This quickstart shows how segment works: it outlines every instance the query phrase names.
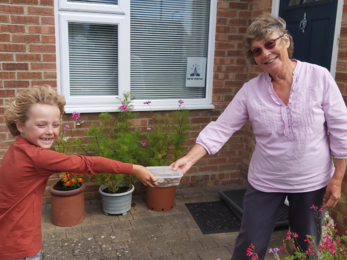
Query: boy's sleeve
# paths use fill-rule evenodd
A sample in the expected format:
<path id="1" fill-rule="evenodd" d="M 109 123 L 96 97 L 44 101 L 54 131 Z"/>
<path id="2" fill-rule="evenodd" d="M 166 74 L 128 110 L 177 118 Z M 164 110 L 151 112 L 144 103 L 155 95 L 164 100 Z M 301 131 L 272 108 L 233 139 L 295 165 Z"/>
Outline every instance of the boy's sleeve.
<path id="1" fill-rule="evenodd" d="M 38 148 L 35 153 L 33 157 L 33 162 L 35 166 L 37 171 L 41 174 L 48 175 L 55 173 L 60 172 L 89 173 L 95 174 L 100 173 L 108 173 L 131 174 L 133 168 L 133 164 L 125 163 L 102 157 L 96 156 L 68 155 L 45 149 L 41 148 Z"/>

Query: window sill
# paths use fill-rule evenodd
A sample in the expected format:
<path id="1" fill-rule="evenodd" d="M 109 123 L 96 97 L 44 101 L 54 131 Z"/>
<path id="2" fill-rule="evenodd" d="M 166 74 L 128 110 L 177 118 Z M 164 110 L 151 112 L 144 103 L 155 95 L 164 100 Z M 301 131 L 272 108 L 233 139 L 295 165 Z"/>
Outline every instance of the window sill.
<path id="1" fill-rule="evenodd" d="M 121 105 L 114 106 L 96 105 L 80 106 L 82 105 L 66 105 L 65 108 L 65 112 L 69 114 L 74 113 L 72 112 L 85 113 L 91 113 L 112 112 L 118 112 L 120 111 L 118 107 Z M 134 106 L 134 111 L 172 111 L 177 110 L 178 106 L 178 105 L 155 106 L 148 107 L 150 106 L 147 105 L 140 105 L 138 106 Z M 212 104 L 203 104 L 195 105 L 183 104 L 184 109 L 191 110 L 210 110 L 215 108 L 216 107 Z"/>

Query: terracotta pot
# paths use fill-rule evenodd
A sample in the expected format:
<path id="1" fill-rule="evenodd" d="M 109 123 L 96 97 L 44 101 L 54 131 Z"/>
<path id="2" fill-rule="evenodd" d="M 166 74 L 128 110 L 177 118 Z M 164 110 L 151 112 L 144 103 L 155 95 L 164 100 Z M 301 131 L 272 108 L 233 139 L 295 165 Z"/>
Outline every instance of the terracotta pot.
<path id="1" fill-rule="evenodd" d="M 146 203 L 148 208 L 155 211 L 166 211 L 170 210 L 174 207 L 175 195 L 177 186 L 161 187 L 157 187 L 153 188 L 148 186 L 146 188 Z"/>
<path id="2" fill-rule="evenodd" d="M 53 188 L 55 184 L 51 185 L 49 188 L 51 195 L 52 219 L 52 223 L 57 226 L 65 227 L 74 226 L 80 223 L 84 220 L 84 190 L 86 186 L 83 182 L 82 185 L 77 189 L 61 191 L 62 190 L 56 190 Z"/>

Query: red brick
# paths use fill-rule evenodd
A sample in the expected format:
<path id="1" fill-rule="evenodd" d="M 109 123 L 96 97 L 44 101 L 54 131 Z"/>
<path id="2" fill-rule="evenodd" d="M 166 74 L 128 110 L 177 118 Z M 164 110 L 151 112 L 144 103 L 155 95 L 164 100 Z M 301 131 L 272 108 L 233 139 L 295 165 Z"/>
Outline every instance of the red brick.
<path id="1" fill-rule="evenodd" d="M 54 14 L 54 8 L 46 7 L 28 7 L 28 14 L 45 15 L 49 15 L 53 16 Z"/>
<path id="2" fill-rule="evenodd" d="M 243 35 L 228 35 L 228 40 L 231 41 L 243 41 Z"/>
<path id="3" fill-rule="evenodd" d="M 38 85 L 42 85 L 47 84 L 53 87 L 57 87 L 57 82 L 54 80 L 48 81 L 50 80 L 45 80 L 41 81 L 32 81 L 32 86 Z M 84 135 L 85 134 L 83 129 L 83 134 L 81 135 Z M 77 136 L 76 134 L 75 136 Z"/>
<path id="4" fill-rule="evenodd" d="M 336 73 L 335 80 L 338 81 L 346 82 L 347 78 L 347 73 Z"/>
<path id="5" fill-rule="evenodd" d="M 230 88 L 218 88 L 214 87 L 213 90 L 213 94 L 230 94 L 232 93 L 232 89 Z"/>
<path id="6" fill-rule="evenodd" d="M 3 63 L 3 70 L 28 70 L 28 63 Z"/>
<path id="7" fill-rule="evenodd" d="M 15 42 L 21 42 L 25 43 L 30 42 L 28 43 L 35 42 L 40 42 L 40 35 L 28 34 L 13 34 L 12 37 L 12 41 Z"/>
<path id="8" fill-rule="evenodd" d="M 209 123 L 211 121 L 210 118 L 192 118 L 191 123 L 194 124 Z"/>
<path id="9" fill-rule="evenodd" d="M 2 13 L 6 13 L 23 14 L 24 12 L 24 7 L 22 6 L 5 5 L 4 5 L 0 5 L 0 9 Z"/>
<path id="10" fill-rule="evenodd" d="M 40 3 L 42 5 L 49 6 L 53 6 L 54 5 L 54 1 L 52 0 L 41 0 Z"/>
<path id="11" fill-rule="evenodd" d="M 55 36 L 50 36 L 42 35 L 42 42 L 45 43 L 55 43 Z"/>
<path id="12" fill-rule="evenodd" d="M 227 23 L 227 18 L 217 18 L 216 24 L 219 25 L 226 25 Z"/>
<path id="13" fill-rule="evenodd" d="M 248 19 L 244 19 L 234 18 L 233 19 L 229 19 L 229 21 L 228 21 L 230 25 L 248 25 Z"/>
<path id="14" fill-rule="evenodd" d="M 9 15 L 0 15 L 0 22 L 3 23 L 9 23 L 10 22 Z"/>
<path id="15" fill-rule="evenodd" d="M 17 4 L 32 5 L 38 5 L 38 0 L 11 0 L 11 3 L 13 4 Z"/>
<path id="16" fill-rule="evenodd" d="M 44 72 L 44 79 L 56 79 L 56 72 Z"/>
<path id="17" fill-rule="evenodd" d="M 235 43 L 227 42 L 216 42 L 215 44 L 215 48 L 218 49 L 234 49 L 235 47 Z"/>
<path id="18" fill-rule="evenodd" d="M 37 16 L 27 16 L 25 15 L 21 16 L 15 15 L 11 15 L 11 23 L 14 24 L 39 24 L 39 17 Z"/>
<path id="19" fill-rule="evenodd" d="M 217 33 L 215 37 L 215 40 L 218 41 L 225 41 L 227 39 L 227 35 L 225 34 L 223 34 Z"/>
<path id="20" fill-rule="evenodd" d="M 215 57 L 221 56 L 224 57 L 225 55 L 225 50 L 215 50 Z"/>
<path id="21" fill-rule="evenodd" d="M 237 15 L 237 11 L 233 10 L 218 10 L 217 12 L 217 16 L 218 18 L 225 17 L 235 17 Z"/>
<path id="22" fill-rule="evenodd" d="M 0 70 L 0 78 L 3 79 L 15 79 L 15 72 L 1 72 Z"/>
<path id="23" fill-rule="evenodd" d="M 41 17 L 41 24 L 53 25 L 55 24 L 54 17 Z"/>
<path id="24" fill-rule="evenodd" d="M 48 45 L 34 44 L 30 44 L 30 47 L 29 45 L 30 52 L 50 52 L 55 53 L 55 45 Z"/>
<path id="25" fill-rule="evenodd" d="M 55 62 L 56 60 L 56 55 L 54 54 L 43 54 L 43 61 L 47 61 L 46 62 L 50 61 Z"/>
<path id="26" fill-rule="evenodd" d="M 56 68 L 56 64 L 54 63 L 31 63 L 30 68 L 31 66 L 31 70 L 55 70 Z"/>
<path id="27" fill-rule="evenodd" d="M 248 4 L 244 3 L 235 3 L 231 2 L 230 4 L 229 2 L 229 8 L 232 9 L 247 9 L 249 8 Z"/>
<path id="28" fill-rule="evenodd" d="M 4 81 L 4 87 L 7 88 L 24 88 L 29 87 L 30 83 L 29 81 L 21 81 L 17 80 L 15 81 Z"/>
<path id="29" fill-rule="evenodd" d="M 213 82 L 213 86 L 216 87 L 222 87 L 224 83 L 224 81 L 222 80 L 214 80 Z"/>
<path id="30" fill-rule="evenodd" d="M 54 34 L 55 32 L 55 27 L 51 26 L 28 26 L 29 33 L 33 33 L 48 34 Z"/>
<path id="31" fill-rule="evenodd" d="M 244 17 L 249 18 L 253 17 L 252 16 L 252 15 L 251 11 L 239 11 L 239 17 L 244 18 Z"/>
<path id="32" fill-rule="evenodd" d="M 27 53 L 23 54 L 16 54 L 16 61 L 41 61 L 41 54 L 32 54 Z"/>
<path id="33" fill-rule="evenodd" d="M 15 95 L 15 91 L 13 90 L 1 90 L 0 88 L 0 97 L 8 97 L 12 96 L 11 97 Z"/>
<path id="34" fill-rule="evenodd" d="M 10 34 L 0 34 L 0 42 L 10 42 Z"/>
<path id="35" fill-rule="evenodd" d="M 0 3 L 10 3 L 10 0 L 0 0 Z"/>
<path id="36" fill-rule="evenodd" d="M 14 59 L 14 57 L 12 53 L 0 53 L 0 60 L 3 61 L 13 61 Z"/>
<path id="37" fill-rule="evenodd" d="M 0 32 L 4 32 L 19 33 L 24 33 L 25 31 L 25 26 L 23 25 L 9 25 L 5 24 L 1 25 L 0 23 Z"/>
<path id="38" fill-rule="evenodd" d="M 25 52 L 26 50 L 26 48 L 25 44 L 1 44 L 0 42 L 0 51 L 9 52 Z"/>
<path id="39" fill-rule="evenodd" d="M 17 75 L 18 79 L 42 79 L 42 73 L 40 72 L 18 72 Z"/>

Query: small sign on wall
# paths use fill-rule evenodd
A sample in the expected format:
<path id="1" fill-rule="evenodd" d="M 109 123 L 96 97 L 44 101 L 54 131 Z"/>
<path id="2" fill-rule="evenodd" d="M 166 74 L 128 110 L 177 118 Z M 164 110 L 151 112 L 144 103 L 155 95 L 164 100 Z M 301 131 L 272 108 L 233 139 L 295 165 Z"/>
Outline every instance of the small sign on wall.
<path id="1" fill-rule="evenodd" d="M 206 57 L 188 57 L 187 60 L 186 84 L 186 87 L 205 87 L 205 83 L 206 65 Z"/>

